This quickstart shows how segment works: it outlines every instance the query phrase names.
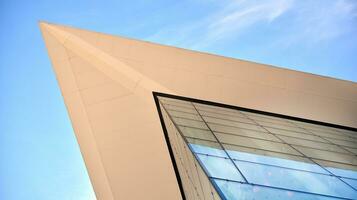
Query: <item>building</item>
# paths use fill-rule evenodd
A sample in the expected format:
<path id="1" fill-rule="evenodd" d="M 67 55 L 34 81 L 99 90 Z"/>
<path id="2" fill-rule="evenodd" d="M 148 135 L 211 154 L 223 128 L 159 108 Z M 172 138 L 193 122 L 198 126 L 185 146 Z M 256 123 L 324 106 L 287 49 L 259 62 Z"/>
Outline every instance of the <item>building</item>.
<path id="1" fill-rule="evenodd" d="M 148 200 L 169 199 L 309 199 L 357 199 L 357 87 L 356 83 L 229 58 L 88 31 L 64 26 L 41 23 L 41 29 L 72 123 L 91 181 L 98 199 L 144 199 Z"/>

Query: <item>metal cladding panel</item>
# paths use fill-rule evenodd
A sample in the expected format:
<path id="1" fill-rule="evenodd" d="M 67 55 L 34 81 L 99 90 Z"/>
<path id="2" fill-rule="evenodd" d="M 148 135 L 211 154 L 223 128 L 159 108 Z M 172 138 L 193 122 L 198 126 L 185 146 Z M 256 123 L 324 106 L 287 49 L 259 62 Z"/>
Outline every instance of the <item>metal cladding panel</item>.
<path id="1" fill-rule="evenodd" d="M 98 199 L 182 199 L 173 168 L 165 142 L 152 93 L 153 91 L 185 96 L 297 117 L 353 127 L 357 127 L 357 83 L 345 81 L 229 58 L 171 47 L 52 24 L 40 23 L 41 29 L 72 123 L 83 156 Z"/>

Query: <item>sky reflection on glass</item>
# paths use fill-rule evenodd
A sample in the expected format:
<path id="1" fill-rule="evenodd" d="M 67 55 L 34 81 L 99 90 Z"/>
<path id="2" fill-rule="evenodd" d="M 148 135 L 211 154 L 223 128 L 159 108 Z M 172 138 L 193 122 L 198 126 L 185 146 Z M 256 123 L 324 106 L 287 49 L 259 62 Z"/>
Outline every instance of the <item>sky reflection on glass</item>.
<path id="1" fill-rule="evenodd" d="M 168 113 L 174 115 L 172 119 L 197 159 L 212 182 L 217 186 L 217 190 L 228 200 L 245 199 L 251 200 L 270 199 L 316 200 L 335 199 L 357 199 L 357 176 L 356 155 L 352 152 L 357 150 L 357 143 L 353 148 L 354 140 L 349 141 L 344 147 L 342 142 L 335 143 L 330 137 L 334 137 L 338 140 L 348 137 L 354 137 L 354 132 L 348 132 L 334 128 L 268 116 L 231 109 L 224 108 L 185 101 L 164 99 L 161 103 L 169 108 Z M 354 151 L 346 151 L 347 147 Z"/>

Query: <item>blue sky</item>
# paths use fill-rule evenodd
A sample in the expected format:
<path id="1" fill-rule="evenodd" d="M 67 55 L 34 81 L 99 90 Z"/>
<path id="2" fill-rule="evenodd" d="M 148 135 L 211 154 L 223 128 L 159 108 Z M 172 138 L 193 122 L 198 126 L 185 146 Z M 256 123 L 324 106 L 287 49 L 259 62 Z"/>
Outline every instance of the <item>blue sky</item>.
<path id="1" fill-rule="evenodd" d="M 168 1 L 161 0 L 141 1 L 124 1 L 64 0 L 60 1 L 40 0 L 25 1 L 13 0 L 1 0 L 0 5 L 0 121 L 0 199 L 12 200 L 17 199 L 37 200 L 48 199 L 95 199 L 84 164 L 50 63 L 38 25 L 39 20 L 70 25 L 87 29 L 135 38 L 264 63 L 357 82 L 357 1 L 353 0 L 194 0 Z"/>

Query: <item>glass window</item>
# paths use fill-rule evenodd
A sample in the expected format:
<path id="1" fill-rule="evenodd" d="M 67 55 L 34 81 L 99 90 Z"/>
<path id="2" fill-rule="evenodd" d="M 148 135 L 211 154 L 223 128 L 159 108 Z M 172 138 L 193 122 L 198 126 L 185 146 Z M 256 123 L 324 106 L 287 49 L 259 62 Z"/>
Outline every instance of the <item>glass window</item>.
<path id="1" fill-rule="evenodd" d="M 345 177 L 355 179 L 357 179 L 357 166 L 347 164 L 339 163 L 331 161 L 327 161 L 323 160 L 313 159 L 314 161 L 324 168 L 329 171 L 333 174 L 340 177 Z"/>
<path id="2" fill-rule="evenodd" d="M 305 133 L 307 132 L 303 129 L 298 127 L 295 127 L 290 125 L 286 125 L 278 123 L 266 122 L 259 122 L 259 124 L 264 126 L 266 127 L 270 127 L 280 129 L 293 131 L 298 132 Z"/>
<path id="3" fill-rule="evenodd" d="M 262 185 L 282 188 L 301 191 L 322 194 L 340 197 L 348 198 L 352 198 L 357 197 L 357 192 L 337 178 L 332 176 L 308 172 L 294 170 L 276 167 L 250 163 L 246 162 L 239 161 L 235 161 L 236 164 L 241 171 L 245 176 L 249 182 Z"/>
<path id="4" fill-rule="evenodd" d="M 356 138 L 352 136 L 347 135 L 343 133 L 337 133 L 339 132 L 331 133 L 326 131 L 322 131 L 312 130 L 310 132 L 317 135 L 328 138 L 335 139 L 351 141 L 353 141 L 354 144 L 356 144 L 357 138 Z"/>
<path id="5" fill-rule="evenodd" d="M 172 120 L 172 125 L 167 127 L 176 128 L 175 137 L 169 136 L 170 141 L 181 141 L 180 145 L 173 144 L 174 155 L 180 157 L 174 159 L 180 162 L 179 168 L 180 177 L 182 173 L 185 191 L 188 191 L 187 199 L 196 199 L 203 196 L 207 200 L 219 199 L 218 195 L 223 199 L 233 200 L 240 199 L 252 200 L 277 199 L 310 200 L 357 199 L 357 131 L 309 123 L 303 121 L 251 112 L 239 108 L 211 105 L 196 101 L 159 97 L 160 104 L 167 114 L 166 120 Z M 186 144 L 190 148 L 183 148 Z"/>
<path id="6" fill-rule="evenodd" d="M 238 116 L 223 114 L 213 112 L 205 111 L 200 110 L 200 114 L 204 117 L 209 117 L 219 119 L 231 121 L 233 121 L 245 123 L 249 123 L 254 124 L 254 121 L 245 117 L 246 116 Z"/>
<path id="7" fill-rule="evenodd" d="M 170 115 L 173 117 L 176 117 L 190 119 L 195 120 L 202 121 L 200 117 L 198 117 L 200 116 L 192 113 L 191 113 L 179 111 L 173 110 L 168 110 L 170 111 Z"/>
<path id="8" fill-rule="evenodd" d="M 230 127 L 216 124 L 209 124 L 210 127 L 212 131 L 221 133 L 225 133 L 234 135 L 241 136 L 250 137 L 260 139 L 274 141 L 279 142 L 282 140 L 280 140 L 276 137 L 273 135 L 266 132 L 263 132 L 246 129 L 242 129 L 234 127 Z"/>
<path id="9" fill-rule="evenodd" d="M 213 180 L 218 186 L 227 200 L 237 200 L 241 199 L 248 200 L 335 200 L 339 198 L 328 197 L 320 195 L 309 194 L 293 191 L 265 187 L 259 186 L 255 186 L 228 181 L 213 179 Z"/>
<path id="10" fill-rule="evenodd" d="M 192 107 L 185 106 L 179 105 L 175 104 L 177 105 L 169 104 L 163 104 L 165 108 L 169 110 L 173 110 L 178 111 L 191 113 L 196 114 L 196 112 L 194 108 Z"/>
<path id="11" fill-rule="evenodd" d="M 230 109 L 220 108 L 209 106 L 208 106 L 201 104 L 194 103 L 195 107 L 200 111 L 207 111 L 217 113 L 228 115 L 239 117 L 244 117 L 244 115 L 237 111 Z"/>
<path id="12" fill-rule="evenodd" d="M 200 140 L 196 140 L 188 139 L 188 141 L 193 151 L 198 154 L 204 154 L 216 156 L 220 157 L 224 157 L 228 158 L 226 153 L 220 146 L 217 142 L 206 141 Z"/>
<path id="13" fill-rule="evenodd" d="M 355 189 L 357 189 L 357 180 L 356 179 L 352 179 L 342 178 L 342 180 L 346 182 L 350 185 Z"/>
<path id="14" fill-rule="evenodd" d="M 287 143 L 295 145 L 298 145 L 307 147 L 314 148 L 322 150 L 332 151 L 341 153 L 345 153 L 349 154 L 349 152 L 336 145 L 332 144 L 325 143 L 312 141 L 304 139 L 295 138 L 284 136 L 277 136 Z"/>
<path id="15" fill-rule="evenodd" d="M 224 179 L 236 181 L 244 181 L 244 180 L 235 166 L 231 160 L 226 158 L 222 158 L 204 155 L 198 155 L 199 160 L 203 163 L 205 169 L 207 170 L 211 177 L 219 178 Z"/>
<path id="16" fill-rule="evenodd" d="M 205 130 L 196 128 L 182 126 L 178 125 L 178 129 L 182 132 L 183 135 L 187 137 L 200 139 L 205 140 L 216 141 L 215 137 L 213 135 L 209 130 Z"/>
<path id="17" fill-rule="evenodd" d="M 212 118 L 208 118 L 208 121 L 205 121 L 210 125 L 225 125 L 223 126 L 228 127 L 242 129 L 254 130 L 257 131 L 266 132 L 265 129 L 264 129 L 257 125 L 253 124 L 237 122 L 233 122 L 221 120 L 213 120 Z"/>
<path id="18" fill-rule="evenodd" d="M 282 135 L 292 137 L 308 140 L 310 140 L 320 142 L 325 142 L 327 141 L 317 136 L 293 131 L 280 129 L 265 127 L 269 132 L 278 135 Z"/>
<path id="19" fill-rule="evenodd" d="M 278 152 L 286 153 L 294 155 L 302 155 L 296 151 L 289 146 L 289 145 L 277 142 L 274 142 L 245 137 L 235 135 L 231 135 L 219 133 L 214 133 L 217 137 L 222 143 L 235 145 L 253 148 Z"/>
<path id="20" fill-rule="evenodd" d="M 348 164 L 355 165 L 357 165 L 357 161 L 356 156 L 350 155 L 334 152 L 327 151 L 315 149 L 308 148 L 300 146 L 293 146 L 305 155 L 313 158 L 331 161 Z"/>
<path id="21" fill-rule="evenodd" d="M 208 129 L 204 122 L 200 121 L 192 120 L 183 118 L 173 117 L 172 117 L 174 121 L 177 125 L 192 127 L 193 128 Z"/>
<path id="22" fill-rule="evenodd" d="M 307 159 L 302 157 L 290 156 L 289 155 L 290 159 L 286 159 L 275 157 L 261 155 L 236 151 L 228 150 L 228 154 L 230 155 L 232 159 L 246 161 L 263 164 L 288 168 L 301 170 L 319 173 L 329 174 L 328 172 L 321 167 L 313 163 Z M 295 161 L 295 160 L 299 160 L 300 161 Z"/>

